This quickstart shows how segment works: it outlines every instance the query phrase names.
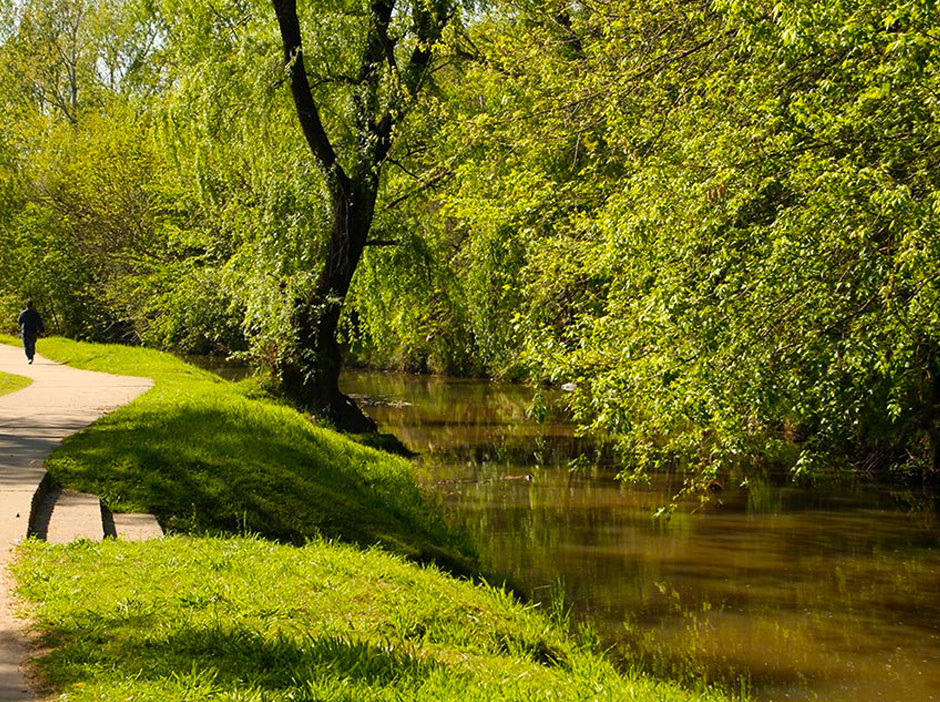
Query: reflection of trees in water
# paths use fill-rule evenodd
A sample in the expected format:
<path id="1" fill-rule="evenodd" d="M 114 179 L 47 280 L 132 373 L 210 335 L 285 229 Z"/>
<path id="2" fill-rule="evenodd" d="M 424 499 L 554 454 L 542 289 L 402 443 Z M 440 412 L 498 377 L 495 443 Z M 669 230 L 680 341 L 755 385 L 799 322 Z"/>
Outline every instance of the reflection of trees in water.
<path id="1" fill-rule="evenodd" d="M 524 417 L 531 395 L 527 389 L 466 382 L 381 375 L 359 379 L 362 394 L 373 393 L 384 401 L 369 409 L 384 428 L 423 453 L 418 461 L 427 482 L 444 501 L 451 519 L 467 531 L 491 570 L 505 574 L 539 599 L 549 600 L 560 577 L 576 618 L 591 618 L 604 638 L 666 673 L 707 670 L 710 679 L 731 679 L 745 671 L 759 695 L 772 700 L 809 688 L 825 699 L 927 698 L 923 681 L 940 680 L 940 601 L 935 597 L 940 585 L 940 537 L 934 517 L 896 512 L 894 496 L 875 490 L 798 490 L 771 475 L 742 487 L 736 475 L 724 480 L 725 489 L 703 507 L 693 497 L 666 521 L 650 518 L 681 486 L 682 474 L 654 475 L 649 485 L 627 485 L 612 479 L 616 469 L 596 445 L 573 437 L 573 425 L 553 419 L 542 426 Z M 586 471 L 570 472 L 567 463 L 582 452 L 591 456 Z"/>
<path id="2" fill-rule="evenodd" d="M 386 373 L 352 373 L 347 374 L 344 385 L 351 392 L 357 392 L 373 398 L 389 401 L 401 400 L 411 403 L 415 408 L 410 418 L 415 422 L 442 421 L 449 423 L 482 424 L 501 424 L 507 426 L 526 422 L 526 415 L 534 393 L 527 387 L 516 385 L 490 383 L 477 380 L 443 378 L 434 376 L 416 376 Z"/>
<path id="3" fill-rule="evenodd" d="M 935 590 L 940 564 L 934 555 L 894 553 L 887 561 L 877 556 L 838 556 L 825 567 L 811 568 L 784 580 L 791 585 L 786 589 L 779 573 L 761 587 L 753 577 L 741 577 L 735 586 L 726 581 L 726 587 L 677 588 L 668 577 L 655 583 L 660 595 L 655 612 L 626 610 L 623 628 L 608 625 L 606 632 L 626 661 L 639 662 L 654 673 L 699 680 L 704 670 L 711 680 L 733 681 L 743 677 L 749 681 L 750 690 L 760 699 L 793 698 L 795 690 L 813 691 L 806 699 L 931 699 L 933 681 L 937 679 Z M 746 599 L 740 597 L 743 588 L 750 590 Z"/>
<path id="4" fill-rule="evenodd" d="M 821 514 L 809 511 L 756 517 L 744 509 L 719 507 L 700 513 L 679 512 L 668 522 L 651 521 L 650 510 L 666 493 L 656 490 L 632 491 L 598 481 L 568 485 L 543 473 L 531 486 L 488 483 L 464 487 L 459 499 L 451 499 L 451 507 L 495 569 L 511 573 L 538 594 L 548 595 L 553 578 L 560 576 L 577 615 L 598 620 L 601 631 L 636 652 L 638 646 L 668 665 L 696 664 L 689 670 L 709 668 L 712 676 L 732 677 L 750 670 L 753 683 L 772 686 L 814 676 L 839 677 L 850 667 L 871 667 L 875 650 L 912 660 L 911 640 L 927 641 L 940 621 L 940 605 L 934 594 L 940 584 L 940 559 L 934 551 L 923 550 L 937 537 L 904 516 L 855 512 Z"/>
<path id="5" fill-rule="evenodd" d="M 911 647 L 912 640 L 929 641 L 940 621 L 940 604 L 934 595 L 940 585 L 940 558 L 933 549 L 937 534 L 904 515 L 870 511 L 822 512 L 807 509 L 768 515 L 748 514 L 746 492 L 697 513 L 679 512 L 669 521 L 652 521 L 649 514 L 669 493 L 663 484 L 639 491 L 602 478 L 590 480 L 544 469 L 526 486 L 495 481 L 456 485 L 447 502 L 456 520 L 467 529 L 493 569 L 511 574 L 537 597 L 549 597 L 554 579 L 561 577 L 576 615 L 593 619 L 608 641 L 617 640 L 634 653 L 643 645 L 646 656 L 658 656 L 659 664 L 710 670 L 710 676 L 730 679 L 744 672 L 772 698 L 781 685 L 788 689 L 799 680 L 830 680 L 857 668 L 875 675 L 875 659 L 889 654 L 907 665 L 923 652 Z M 793 503 L 797 497 L 782 490 L 772 502 L 778 506 Z"/>
<path id="6" fill-rule="evenodd" d="M 536 422 L 527 417 L 535 391 L 524 386 L 490 383 L 484 381 L 364 372 L 348 374 L 343 391 L 365 397 L 368 412 L 384 430 L 394 434 L 413 450 L 434 455 L 434 461 L 442 464 L 477 463 L 501 463 L 523 466 L 538 462 L 557 465 L 565 463 L 581 452 L 593 450 L 593 443 L 574 436 L 574 424 L 564 419 L 559 409 L 552 412 L 545 423 Z"/>

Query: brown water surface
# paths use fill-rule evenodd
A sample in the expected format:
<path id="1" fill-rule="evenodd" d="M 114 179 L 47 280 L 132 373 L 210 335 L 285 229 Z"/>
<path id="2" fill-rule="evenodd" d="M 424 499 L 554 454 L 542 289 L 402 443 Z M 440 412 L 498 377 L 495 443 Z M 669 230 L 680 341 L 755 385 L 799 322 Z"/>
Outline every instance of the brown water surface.
<path id="1" fill-rule="evenodd" d="M 589 621 L 624 660 L 643 660 L 653 671 L 704 676 L 709 680 L 747 678 L 752 695 L 761 700 L 916 701 L 940 699 L 940 528 L 933 510 L 910 508 L 910 497 L 883 487 L 853 487 L 830 491 L 797 489 L 776 478 L 750 479 L 744 487 L 729 481 L 709 505 L 686 504 L 668 521 L 650 517 L 678 488 L 674 476 L 654 476 L 649 485 L 637 486 L 614 480 L 615 469 L 590 443 L 574 438 L 572 424 L 553 416 L 541 426 L 525 416 L 533 393 L 525 388 L 472 381 L 354 372 L 345 379 L 344 390 L 359 395 L 380 426 L 422 454 L 418 462 L 429 486 L 441 496 L 452 521 L 470 533 L 488 568 L 508 575 L 544 601 L 550 600 L 560 580 L 576 620 Z M 584 453 L 588 470 L 571 473 L 569 461 Z"/>

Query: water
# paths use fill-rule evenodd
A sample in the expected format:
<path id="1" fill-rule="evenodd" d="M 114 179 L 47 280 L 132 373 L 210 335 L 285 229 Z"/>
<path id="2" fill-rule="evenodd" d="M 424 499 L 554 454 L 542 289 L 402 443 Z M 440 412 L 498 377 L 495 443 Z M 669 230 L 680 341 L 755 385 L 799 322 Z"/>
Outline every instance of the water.
<path id="1" fill-rule="evenodd" d="M 547 602 L 561 580 L 575 620 L 592 622 L 615 656 L 641 661 L 653 671 L 725 681 L 745 677 L 752 695 L 761 700 L 913 701 L 940 699 L 940 529 L 933 511 L 912 509 L 887 488 L 844 488 L 837 492 L 798 490 L 780 480 L 724 481 L 724 489 L 709 504 L 687 503 L 668 522 L 650 517 L 679 487 L 671 476 L 655 476 L 649 485 L 634 486 L 615 481 L 609 459 L 573 435 L 573 426 L 555 416 L 540 426 L 526 417 L 532 391 L 482 382 L 357 372 L 346 376 L 344 390 L 359 395 L 383 430 L 394 433 L 421 456 L 418 464 L 424 480 L 442 499 L 451 520 L 470 533 L 488 568 L 505 573 Z M 590 470 L 570 473 L 569 460 L 586 453 Z"/>

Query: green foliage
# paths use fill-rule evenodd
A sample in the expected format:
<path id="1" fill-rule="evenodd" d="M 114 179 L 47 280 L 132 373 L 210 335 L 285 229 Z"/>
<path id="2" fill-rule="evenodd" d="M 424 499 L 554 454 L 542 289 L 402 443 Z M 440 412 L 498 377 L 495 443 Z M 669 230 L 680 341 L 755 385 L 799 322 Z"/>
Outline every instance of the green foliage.
<path id="1" fill-rule="evenodd" d="M 131 1 L 117 5 L 73 0 L 56 3 L 37 1 L 23 4 L 11 16 L 10 39 L 0 47 L 0 73 L 9 78 L 0 99 L 0 113 L 13 127 L 7 133 L 5 159 L 0 159 L 0 247 L 3 251 L 0 288 L 5 299 L 35 298 L 54 330 L 87 339 L 142 340 L 194 350 L 236 346 L 227 302 L 201 305 L 199 326 L 192 328 L 185 319 L 166 324 L 162 307 L 188 314 L 194 305 L 186 301 L 197 281 L 205 282 L 201 262 L 177 233 L 192 215 L 179 207 L 180 190 L 170 173 L 165 151 L 155 139 L 153 111 L 162 65 L 156 47 L 162 30 L 150 4 Z M 200 303 L 220 293 L 216 286 L 200 294 Z"/>
<path id="2" fill-rule="evenodd" d="M 384 238 L 397 240 L 396 245 L 368 251 L 357 274 L 355 287 L 348 301 L 346 333 L 353 350 L 376 365 L 417 371 L 456 374 L 481 373 L 488 365 L 467 317 L 469 309 L 453 265 L 441 251 L 441 242 L 436 240 L 442 228 L 435 226 L 439 220 L 431 210 L 425 207 L 423 212 L 396 212 L 402 222 L 389 224 L 381 221 L 373 229 Z"/>
<path id="3" fill-rule="evenodd" d="M 518 282 L 512 326 L 491 311 L 489 315 L 515 340 L 534 378 L 577 384 L 572 405 L 583 423 L 616 436 L 637 469 L 674 464 L 697 466 L 706 476 L 747 456 L 779 456 L 781 442 L 796 442 L 802 451 L 793 471 L 805 479 L 846 456 L 874 469 L 904 462 L 926 473 L 940 469 L 940 358 L 937 334 L 940 296 L 935 173 L 937 58 L 931 37 L 939 18 L 932 3 L 823 3 L 795 0 L 770 11 L 755 3 L 586 6 L 552 15 L 528 4 L 504 22 L 481 23 L 474 45 L 480 55 L 442 152 L 463 148 L 468 157 L 442 202 L 468 235 L 461 249 L 475 261 L 459 269 L 476 291 L 502 274 Z M 486 256 L 494 244 L 521 252 L 511 260 Z M 492 291 L 476 293 L 493 305 L 500 296 Z M 495 272 L 474 277 L 474 263 Z"/>
<path id="4" fill-rule="evenodd" d="M 191 333 L 191 323 L 198 324 L 204 348 L 247 350 L 260 363 L 270 365 L 288 334 L 291 299 L 312 285 L 312 270 L 322 254 L 328 223 L 324 182 L 308 152 L 298 143 L 289 105 L 278 90 L 284 79 L 275 19 L 269 3 L 232 2 L 209 6 L 204 3 L 165 2 L 161 13 L 167 32 L 168 89 L 159 104 L 155 137 L 169 158 L 178 217 L 174 234 L 186 265 L 187 291 L 167 290 L 165 303 L 153 304 L 165 312 L 155 344 L 174 345 Z M 209 293 L 209 315 L 203 319 L 203 303 L 189 303 Z M 212 338 L 213 330 L 223 343 Z"/>
<path id="5" fill-rule="evenodd" d="M 577 700 L 720 700 L 714 692 L 689 693 L 669 684 L 638 677 L 621 677 L 602 657 L 571 641 L 559 625 L 502 591 L 457 580 L 432 569 L 422 569 L 376 550 L 363 551 L 318 540 L 297 549 L 249 538 L 191 539 L 178 537 L 138 544 L 110 541 L 100 544 L 81 542 L 58 548 L 31 540 L 20 549 L 16 573 L 47 652 L 38 662 L 39 671 L 63 700 L 121 699 L 180 700 L 434 700 Z"/>
<path id="6" fill-rule="evenodd" d="M 381 177 L 370 246 L 353 284 L 343 328 L 348 348 L 368 362 L 419 370 L 498 375 L 577 384 L 571 406 L 585 426 L 616 436 L 636 469 L 679 463 L 710 473 L 754 455 L 785 462 L 802 478 L 846 460 L 871 471 L 893 466 L 910 476 L 935 474 L 940 464 L 940 294 L 936 164 L 937 10 L 930 2 L 788 0 L 772 9 L 746 0 L 559 5 L 505 0 L 454 18 L 433 49 L 439 59 L 432 84 L 416 84 L 385 60 L 366 78 L 350 75 L 366 46 L 368 15 L 358 3 L 332 2 L 302 13 L 309 75 L 341 164 L 354 175 L 376 150 L 367 125 L 387 107 L 397 124 Z M 33 1 L 11 5 L 0 27 L 0 117 L 11 127 L 0 134 L 0 307 L 8 320 L 28 294 L 47 312 L 51 327 L 84 338 L 130 340 L 196 352 L 239 352 L 272 369 L 292 344 L 295 303 L 314 292 L 332 223 L 328 182 L 301 137 L 288 99 L 275 17 L 263 0 L 127 2 Z M 392 20 L 397 66 L 405 66 L 419 15 L 401 10 Z"/>

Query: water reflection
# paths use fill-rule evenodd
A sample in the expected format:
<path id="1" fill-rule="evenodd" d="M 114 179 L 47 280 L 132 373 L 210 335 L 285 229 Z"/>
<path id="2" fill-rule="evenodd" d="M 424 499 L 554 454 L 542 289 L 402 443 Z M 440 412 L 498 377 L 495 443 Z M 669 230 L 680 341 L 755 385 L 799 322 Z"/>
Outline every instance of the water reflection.
<path id="1" fill-rule="evenodd" d="M 468 381 L 363 373 L 347 377 L 345 390 L 371 399 L 368 413 L 417 452 L 425 479 L 443 499 L 450 516 L 473 536 L 490 568 L 506 573 L 547 598 L 557 577 L 565 583 L 566 599 L 577 617 L 593 620 L 606 641 L 616 642 L 616 651 L 662 672 L 705 671 L 709 680 L 747 677 L 752 694 L 764 700 L 940 700 L 940 533 L 933 513 L 901 512 L 887 490 L 855 488 L 838 493 L 800 490 L 769 480 L 754 480 L 742 488 L 729 481 L 717 500 L 703 508 L 691 504 L 667 522 L 649 517 L 678 487 L 669 476 L 658 476 L 647 486 L 626 485 L 613 479 L 614 468 L 597 448 L 573 436 L 571 425 L 554 416 L 541 426 L 526 417 L 532 394 L 524 388 Z M 570 458 L 588 452 L 592 471 L 573 475 L 568 469 Z"/>
<path id="2" fill-rule="evenodd" d="M 237 382 L 253 375 L 253 369 L 246 362 L 239 360 L 233 360 L 224 356 L 214 356 L 178 353 L 178 357 L 187 362 L 198 367 L 212 372 L 224 379 Z"/>

